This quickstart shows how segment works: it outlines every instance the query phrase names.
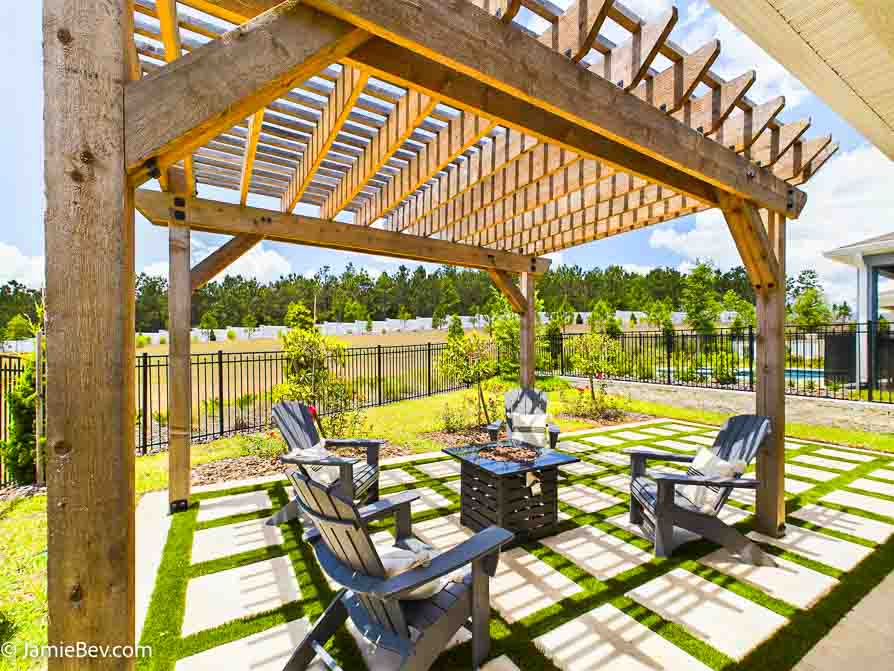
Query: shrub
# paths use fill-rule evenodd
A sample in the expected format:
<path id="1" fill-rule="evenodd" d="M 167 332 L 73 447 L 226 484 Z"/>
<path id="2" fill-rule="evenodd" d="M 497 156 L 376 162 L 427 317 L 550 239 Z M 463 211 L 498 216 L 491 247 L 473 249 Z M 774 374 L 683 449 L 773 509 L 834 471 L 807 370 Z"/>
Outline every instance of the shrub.
<path id="1" fill-rule="evenodd" d="M 266 433 L 253 434 L 242 436 L 240 442 L 240 450 L 243 456 L 256 456 L 261 458 L 273 460 L 286 451 L 285 444 L 279 435 L 276 431 L 270 431 Z"/>
<path id="2" fill-rule="evenodd" d="M 458 433 L 470 428 L 471 424 L 469 420 L 470 414 L 467 407 L 466 399 L 465 397 L 454 403 L 448 402 L 443 405 L 442 414 L 443 430 L 448 433 Z"/>
<path id="3" fill-rule="evenodd" d="M 23 357 L 24 367 L 16 379 L 8 398 L 10 420 L 8 438 L 5 442 L 0 443 L 0 451 L 14 481 L 23 484 L 32 483 L 35 479 L 35 436 L 34 432 L 36 413 L 35 365 L 33 356 Z"/>
<path id="4" fill-rule="evenodd" d="M 167 426 L 168 422 L 168 413 L 165 411 L 156 411 L 151 414 L 153 419 L 159 426 L 163 427 Z"/>
<path id="5" fill-rule="evenodd" d="M 162 345 L 167 344 L 167 340 L 165 336 L 160 336 L 159 340 L 159 344 Z"/>
<path id="6" fill-rule="evenodd" d="M 713 355 L 710 362 L 714 380 L 717 384 L 726 385 L 736 384 L 738 381 L 738 361 L 734 354 L 730 352 L 721 352 Z"/>
<path id="7" fill-rule="evenodd" d="M 235 341 L 237 336 L 236 332 L 232 329 L 228 329 L 230 330 L 227 330 L 226 335 L 227 339 L 231 341 Z"/>
<path id="8" fill-rule="evenodd" d="M 562 400 L 567 413 L 581 418 L 599 421 L 615 421 L 623 415 L 623 410 L 620 400 L 608 395 L 605 381 L 601 381 L 596 385 L 595 392 L 592 388 L 589 394 L 587 388 L 581 387 L 571 391 L 563 393 Z"/>
<path id="9" fill-rule="evenodd" d="M 139 333 L 136 337 L 135 345 L 137 349 L 141 349 L 147 346 L 150 342 L 150 338 L 147 336 Z"/>
<path id="10" fill-rule="evenodd" d="M 314 326 L 313 316 L 309 308 L 302 303 L 298 302 L 294 302 L 288 306 L 285 318 L 285 325 L 291 329 L 302 330 L 312 330 Z"/>

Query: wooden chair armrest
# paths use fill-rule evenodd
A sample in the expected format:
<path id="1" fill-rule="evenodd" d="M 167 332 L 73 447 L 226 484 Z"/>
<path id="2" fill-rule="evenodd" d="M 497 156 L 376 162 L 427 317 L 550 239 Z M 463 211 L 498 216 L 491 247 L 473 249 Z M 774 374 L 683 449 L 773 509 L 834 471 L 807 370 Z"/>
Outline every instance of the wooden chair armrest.
<path id="1" fill-rule="evenodd" d="M 400 541 L 412 535 L 412 524 L 411 503 L 419 499 L 420 495 L 414 492 L 400 492 L 363 507 L 358 510 L 361 519 L 366 523 L 393 514 L 395 518 L 396 528 L 396 540 Z"/>
<path id="2" fill-rule="evenodd" d="M 325 440 L 325 445 L 336 447 L 366 447 L 366 463 L 377 468 L 379 464 L 379 453 L 380 449 L 387 441 L 383 439 L 356 439 L 352 438 L 338 439 L 326 439 Z"/>
<path id="3" fill-rule="evenodd" d="M 689 476 L 682 474 L 657 473 L 652 476 L 659 489 L 663 486 L 683 485 L 699 485 L 721 487 L 727 487 L 741 489 L 757 489 L 759 482 L 758 480 L 749 478 L 716 478 L 701 476 Z"/>
<path id="4" fill-rule="evenodd" d="M 378 594 L 384 598 L 394 598 L 405 592 L 411 591 L 422 585 L 481 559 L 499 552 L 500 548 L 514 538 L 514 533 L 500 527 L 492 526 L 476 534 L 462 543 L 434 558 L 428 566 L 417 568 L 394 577 L 376 586 Z"/>
<path id="5" fill-rule="evenodd" d="M 694 457 L 690 455 L 683 455 L 665 452 L 661 452 L 639 448 L 627 448 L 622 451 L 622 453 L 630 456 L 633 461 L 634 458 L 646 461 L 651 460 L 684 463 L 689 463 L 693 461 Z"/>
<path id="6" fill-rule="evenodd" d="M 320 459 L 309 459 L 290 452 L 279 456 L 279 460 L 284 464 L 303 465 L 335 466 L 352 465 L 360 461 L 358 457 L 347 457 L 331 456 Z"/>

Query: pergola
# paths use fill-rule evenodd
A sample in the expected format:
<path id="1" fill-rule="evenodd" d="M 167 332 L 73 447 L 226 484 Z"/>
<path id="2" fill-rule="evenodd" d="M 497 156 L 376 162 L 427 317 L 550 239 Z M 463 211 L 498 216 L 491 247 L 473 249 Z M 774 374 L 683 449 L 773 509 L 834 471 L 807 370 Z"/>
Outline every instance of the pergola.
<path id="1" fill-rule="evenodd" d="M 99 0 L 44 0 L 48 394 L 49 641 L 127 644 L 134 638 L 134 207 L 170 233 L 170 504 L 175 511 L 189 503 L 190 294 L 264 238 L 487 270 L 521 317 L 521 384 L 534 384 L 534 285 L 550 263 L 541 255 L 712 208 L 721 208 L 758 297 L 757 413 L 771 417 L 775 431 L 771 448 L 758 462 L 757 524 L 764 533 L 783 534 L 785 230 L 806 204 L 799 188 L 837 149 L 829 137 L 805 139 L 809 121 L 779 122 L 784 99 L 756 103 L 747 97 L 755 72 L 727 81 L 710 70 L 721 49 L 716 40 L 689 54 L 668 38 L 678 17 L 675 10 L 647 23 L 613 0 L 579 0 L 564 12 L 539 0 L 182 0 Z M 191 269 L 190 230 L 230 234 L 232 239 Z M 536 36 L 513 20 L 523 6 L 551 23 L 544 34 Z M 239 204 L 196 198 L 197 183 L 237 191 Z M 629 39 L 616 45 L 599 34 L 608 21 L 629 32 Z M 249 193 L 271 198 L 269 209 L 246 206 Z M 292 214 L 299 202 L 319 209 L 318 217 Z M 163 191 L 138 188 L 155 177 Z M 53 658 L 51 668 L 74 663 Z"/>

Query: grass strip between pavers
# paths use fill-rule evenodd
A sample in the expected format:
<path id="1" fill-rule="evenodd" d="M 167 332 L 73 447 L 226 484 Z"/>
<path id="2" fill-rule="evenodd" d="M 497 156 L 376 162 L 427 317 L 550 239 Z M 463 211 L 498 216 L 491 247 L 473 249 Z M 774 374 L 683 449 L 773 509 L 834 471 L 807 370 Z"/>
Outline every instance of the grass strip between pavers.
<path id="1" fill-rule="evenodd" d="M 894 569 L 894 536 L 883 545 L 789 516 L 788 523 L 875 550 L 852 571 L 844 572 L 773 545 L 762 546 L 767 552 L 836 578 L 840 582 L 813 607 L 805 611 L 768 595 L 765 591 L 697 561 L 718 547 L 707 540 L 697 540 L 680 547 L 671 558 L 657 558 L 605 580 L 598 579 L 562 555 L 534 540 L 519 546 L 582 588 L 580 592 L 511 624 L 493 610 L 491 624 L 491 659 L 505 654 L 524 671 L 557 671 L 557 667 L 537 649 L 534 639 L 607 602 L 711 668 L 756 671 L 791 669 L 843 616 Z M 193 565 L 189 564 L 194 531 L 267 517 L 287 502 L 285 481 L 198 494 L 189 510 L 175 515 L 166 543 L 141 642 L 153 646 L 154 657 L 140 660 L 141 668 L 172 669 L 177 660 L 301 617 L 314 622 L 334 595 L 314 557 L 311 546 L 300 539 L 301 528 L 297 520 L 282 526 L 283 544 Z M 789 619 L 789 623 L 737 663 L 679 625 L 665 619 L 625 595 L 632 590 L 677 568 L 683 569 Z M 299 582 L 301 597 L 297 602 L 181 638 L 187 581 L 191 578 L 282 556 L 289 556 Z M 560 510 L 571 517 L 559 523 L 556 534 L 588 524 L 633 546 L 651 553 L 651 542 L 608 522 L 608 518 L 628 512 L 629 493 L 597 481 L 609 475 L 629 474 L 629 468 L 588 458 L 589 453 L 621 452 L 632 445 L 678 452 L 655 444 L 669 437 L 656 436 L 641 440 L 627 440 L 611 449 L 597 446 L 574 455 L 600 468 L 599 472 L 583 475 L 563 473 L 560 485 L 580 484 L 616 497 L 623 502 L 589 514 L 560 501 Z M 892 458 L 880 456 L 847 472 L 809 465 L 837 476 L 825 483 L 795 477 L 814 486 L 800 495 L 787 496 L 787 514 L 812 503 L 894 525 L 894 519 L 870 511 L 818 501 L 827 494 L 840 488 L 888 501 L 892 497 L 850 488 L 852 482 L 894 462 Z M 459 495 L 445 484 L 459 477 L 432 478 L 416 466 L 445 460 L 437 457 L 385 466 L 403 469 L 416 480 L 381 490 L 384 497 L 401 491 L 428 488 L 446 498 L 451 504 L 413 515 L 413 524 L 459 512 Z M 266 491 L 271 499 L 271 510 L 243 514 L 197 524 L 198 501 L 253 491 Z M 360 651 L 344 627 L 327 647 L 345 669 L 363 669 Z M 469 668 L 472 644 L 466 642 L 442 654 L 433 669 Z M 753 506 L 732 501 L 728 503 L 752 514 L 735 525 L 743 533 L 754 528 Z M 827 447 L 807 443 L 799 450 L 786 453 L 787 459 Z M 577 442 L 591 434 L 619 439 L 610 430 L 566 438 Z M 675 440 L 712 430 L 706 426 L 669 438 Z M 372 532 L 388 529 L 391 521 L 381 520 L 370 526 Z M 675 422 L 657 422 L 649 425 L 658 428 Z"/>

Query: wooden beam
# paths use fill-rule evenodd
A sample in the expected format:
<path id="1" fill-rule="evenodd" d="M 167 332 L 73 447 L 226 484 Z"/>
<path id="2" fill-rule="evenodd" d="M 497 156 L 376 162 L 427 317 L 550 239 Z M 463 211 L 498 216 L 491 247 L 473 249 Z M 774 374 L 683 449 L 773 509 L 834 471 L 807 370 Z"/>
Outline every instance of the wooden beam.
<path id="1" fill-rule="evenodd" d="M 324 203 L 320 212 L 322 218 L 333 218 L 343 209 L 348 206 L 359 192 L 406 141 L 418 125 L 427 118 L 437 104 L 437 99 L 420 93 L 414 90 L 409 90 L 397 103 L 389 115 L 385 125 L 369 143 Z"/>
<path id="2" fill-rule="evenodd" d="M 171 512 L 186 510 L 189 504 L 191 477 L 191 459 L 190 450 L 192 425 L 191 402 L 190 328 L 191 322 L 190 241 L 189 212 L 186 203 L 191 193 L 183 190 L 184 184 L 176 184 L 174 179 L 169 179 L 172 193 L 168 198 L 173 200 L 173 206 L 169 212 L 168 228 L 169 240 L 168 316 L 170 335 L 168 366 L 168 466 L 169 472 L 168 501 Z"/>
<path id="3" fill-rule="evenodd" d="M 785 106 L 785 98 L 781 96 L 737 115 L 729 117 L 716 132 L 713 136 L 716 141 L 737 152 L 742 152 L 751 147 L 774 120 Z"/>
<path id="4" fill-rule="evenodd" d="M 494 130 L 496 123 L 471 113 L 461 112 L 459 116 L 452 120 L 433 137 L 428 144 L 422 146 L 417 155 L 410 159 L 398 173 L 392 176 L 387 185 L 377 190 L 376 194 L 364 203 L 354 222 L 363 225 L 369 225 L 386 215 L 413 192 L 433 178 L 467 149 Z"/>
<path id="5" fill-rule="evenodd" d="M 158 17 L 162 43 L 164 48 L 164 61 L 170 63 L 182 57 L 182 49 L 178 19 L 176 0 L 156 0 L 156 12 Z M 190 193 L 195 193 L 195 179 L 193 173 L 193 164 L 191 155 L 186 155 L 184 159 L 184 171 Z"/>
<path id="6" fill-rule="evenodd" d="M 678 19 L 677 7 L 673 7 L 653 21 L 642 24 L 623 45 L 612 49 L 602 59 L 589 67 L 590 71 L 598 74 L 626 91 L 634 90 L 647 74 L 652 63 L 657 56 L 661 47 L 670 34 Z"/>
<path id="7" fill-rule="evenodd" d="M 803 167 L 798 175 L 790 181 L 791 184 L 798 185 L 805 183 L 814 175 L 818 172 L 821 167 L 837 152 L 840 146 L 837 142 L 826 146 L 819 154 L 806 164 Z"/>
<path id="8" fill-rule="evenodd" d="M 248 135 L 242 161 L 240 184 L 240 202 L 243 206 L 246 204 L 257 152 L 257 148 L 263 122 L 264 112 L 264 107 L 251 116 L 248 127 Z"/>
<path id="9" fill-rule="evenodd" d="M 133 191 L 126 174 L 124 89 L 129 78 L 127 25 L 131 24 L 126 0 L 44 0 L 43 5 L 43 57 L 47 347 L 48 365 L 46 395 L 48 644 L 59 650 L 81 641 L 91 645 L 132 647 L 135 643 L 135 359 Z M 46 659 L 50 669 L 133 669 L 134 659 L 68 659 L 60 655 Z"/>
<path id="10" fill-rule="evenodd" d="M 756 78 L 756 73 L 752 70 L 732 80 L 694 100 L 688 101 L 677 111 L 670 116 L 700 133 L 711 134 L 719 129 L 735 107 L 754 83 Z"/>
<path id="11" fill-rule="evenodd" d="M 775 213 L 769 213 L 766 231 L 775 257 L 778 261 L 776 283 L 773 288 L 757 293 L 757 315 L 758 327 L 755 386 L 756 390 L 756 414 L 770 417 L 772 432 L 765 450 L 758 454 L 756 472 L 760 484 L 756 493 L 756 518 L 757 530 L 773 537 L 784 535 L 785 521 L 785 423 L 786 419 L 785 382 L 786 351 L 785 344 L 785 307 L 786 287 L 785 268 L 786 246 L 786 219 Z M 745 207 L 750 219 L 761 221 L 761 216 L 752 205 L 746 203 Z"/>
<path id="12" fill-rule="evenodd" d="M 551 261 L 492 250 L 339 222 L 190 197 L 186 202 L 191 229 L 233 235 L 246 234 L 262 236 L 271 240 L 414 260 L 487 270 L 494 269 L 516 272 L 544 273 L 548 268 Z M 171 217 L 172 198 L 169 194 L 140 189 L 136 196 L 136 208 L 152 223 L 165 226 Z"/>
<path id="13" fill-rule="evenodd" d="M 720 40 L 713 40 L 701 48 L 673 63 L 664 70 L 653 76 L 648 76 L 630 93 L 667 113 L 675 112 L 688 101 L 720 54 Z"/>
<path id="14" fill-rule="evenodd" d="M 282 200 L 282 210 L 289 213 L 297 206 L 330 150 L 337 136 L 341 131 L 368 80 L 368 75 L 356 68 L 345 65 L 342 70 L 307 144 L 307 148 L 303 157 L 296 169 Z"/>
<path id="15" fill-rule="evenodd" d="M 558 19 L 554 25 L 550 27 L 540 36 L 539 41 L 569 58 L 574 62 L 578 62 L 584 58 L 593 46 L 607 17 L 612 4 L 614 0 L 575 0 Z"/>
<path id="16" fill-rule="evenodd" d="M 489 274 L 494 284 L 507 299 L 514 312 L 518 314 L 524 314 L 527 308 L 527 302 L 524 295 L 515 283 L 511 275 L 505 271 L 497 270 L 490 270 Z"/>
<path id="17" fill-rule="evenodd" d="M 128 84 L 125 91 L 127 166 L 136 182 L 140 182 L 172 165 L 225 130 L 236 124 L 348 53 L 369 38 L 367 33 L 312 9 L 297 0 L 288 1 L 151 74 Z"/>
<path id="18" fill-rule="evenodd" d="M 772 166 L 784 156 L 794 143 L 807 131 L 811 124 L 810 119 L 803 119 L 786 125 L 776 129 L 771 129 L 771 132 L 764 134 L 749 148 L 743 154 L 762 167 Z"/>
<path id="19" fill-rule="evenodd" d="M 832 135 L 826 135 L 821 137 L 805 141 L 800 140 L 794 143 L 791 149 L 772 168 L 773 172 L 780 178 L 790 182 L 831 143 Z"/>
<path id="20" fill-rule="evenodd" d="M 529 273 L 521 273 L 520 278 L 520 289 L 525 301 L 525 310 L 520 316 L 520 346 L 519 353 L 520 375 L 520 384 L 522 388 L 534 388 L 536 378 L 536 304 L 535 277 Z"/>
<path id="21" fill-rule="evenodd" d="M 415 0 L 412 6 L 397 0 L 306 0 L 310 4 L 385 38 L 364 45 L 351 54 L 350 61 L 374 68 L 390 81 L 415 83 L 430 95 L 440 95 L 451 105 L 484 114 L 571 150 L 611 163 L 614 167 L 654 181 L 708 203 L 716 200 L 716 187 L 795 217 L 802 207 L 802 195 L 797 191 L 790 197 L 789 186 L 769 174 L 749 179 L 747 160 L 677 123 L 659 111 L 593 74 L 585 72 L 559 54 L 467 3 L 445 5 L 438 0 Z"/>
<path id="22" fill-rule="evenodd" d="M 246 234 L 241 234 L 235 236 L 214 251 L 193 267 L 190 272 L 190 284 L 193 292 L 211 281 L 234 262 L 252 249 L 263 239 L 259 236 Z"/>

